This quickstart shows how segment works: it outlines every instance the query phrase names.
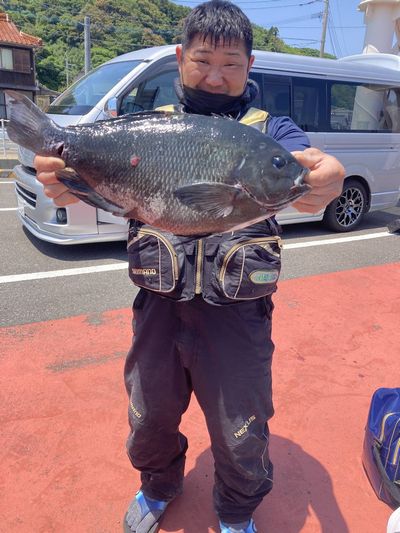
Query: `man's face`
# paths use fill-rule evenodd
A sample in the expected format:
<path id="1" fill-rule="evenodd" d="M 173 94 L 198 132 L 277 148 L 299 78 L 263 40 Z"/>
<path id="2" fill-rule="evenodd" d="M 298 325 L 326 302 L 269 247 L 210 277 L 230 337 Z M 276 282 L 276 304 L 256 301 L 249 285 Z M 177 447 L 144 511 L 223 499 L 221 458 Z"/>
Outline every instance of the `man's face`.
<path id="1" fill-rule="evenodd" d="M 181 80 L 184 85 L 194 89 L 199 89 L 212 93 L 218 93 L 233 96 L 239 96 L 243 93 L 250 69 L 254 60 L 254 55 L 248 59 L 243 41 L 233 42 L 229 45 L 221 43 L 216 46 L 208 40 L 204 41 L 203 36 L 197 34 L 183 55 L 180 44 L 176 50 Z"/>

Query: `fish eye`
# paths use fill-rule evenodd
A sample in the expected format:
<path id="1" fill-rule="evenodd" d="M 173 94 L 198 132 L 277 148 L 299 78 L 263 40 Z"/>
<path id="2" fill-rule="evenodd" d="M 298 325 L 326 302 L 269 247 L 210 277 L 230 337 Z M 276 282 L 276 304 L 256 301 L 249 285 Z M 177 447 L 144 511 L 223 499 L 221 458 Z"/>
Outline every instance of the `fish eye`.
<path id="1" fill-rule="evenodd" d="M 278 169 L 281 169 L 286 166 L 286 161 L 283 157 L 279 156 L 273 156 L 271 160 L 273 166 Z"/>

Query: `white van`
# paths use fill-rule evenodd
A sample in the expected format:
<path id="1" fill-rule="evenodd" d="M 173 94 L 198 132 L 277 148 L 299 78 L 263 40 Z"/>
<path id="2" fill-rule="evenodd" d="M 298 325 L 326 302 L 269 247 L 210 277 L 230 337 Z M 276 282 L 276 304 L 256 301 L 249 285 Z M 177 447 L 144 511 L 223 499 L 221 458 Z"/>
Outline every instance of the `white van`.
<path id="1" fill-rule="evenodd" d="M 365 213 L 394 206 L 398 203 L 400 186 L 400 57 L 384 54 L 357 55 L 337 60 L 323 59 L 294 55 L 255 51 L 256 59 L 250 75 L 260 86 L 260 94 L 254 106 L 265 109 L 275 116 L 289 115 L 308 135 L 312 145 L 337 157 L 345 165 L 346 177 L 342 195 L 324 210 L 315 215 L 303 214 L 290 207 L 281 212 L 277 217 L 280 224 L 323 220 L 332 230 L 349 231 L 356 227 Z M 178 102 L 172 84 L 178 74 L 174 45 L 144 49 L 122 55 L 100 66 L 78 81 L 55 100 L 48 110 L 49 117 L 62 126 L 87 123 L 114 116 L 151 109 L 163 105 Z M 121 240 L 127 239 L 127 221 L 81 202 L 59 209 L 44 195 L 42 186 L 35 178 L 32 153 L 20 149 L 20 165 L 15 167 L 19 218 L 27 229 L 39 238 L 53 243 L 68 244 Z"/>

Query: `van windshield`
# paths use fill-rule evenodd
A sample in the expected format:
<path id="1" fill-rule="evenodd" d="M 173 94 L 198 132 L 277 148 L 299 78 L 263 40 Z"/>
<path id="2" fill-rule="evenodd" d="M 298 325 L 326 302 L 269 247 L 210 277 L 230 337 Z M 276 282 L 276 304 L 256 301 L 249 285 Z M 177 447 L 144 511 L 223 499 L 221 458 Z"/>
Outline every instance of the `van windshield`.
<path id="1" fill-rule="evenodd" d="M 124 61 L 103 65 L 90 72 L 69 88 L 49 106 L 46 113 L 68 115 L 85 115 L 107 94 L 110 89 L 142 61 Z"/>

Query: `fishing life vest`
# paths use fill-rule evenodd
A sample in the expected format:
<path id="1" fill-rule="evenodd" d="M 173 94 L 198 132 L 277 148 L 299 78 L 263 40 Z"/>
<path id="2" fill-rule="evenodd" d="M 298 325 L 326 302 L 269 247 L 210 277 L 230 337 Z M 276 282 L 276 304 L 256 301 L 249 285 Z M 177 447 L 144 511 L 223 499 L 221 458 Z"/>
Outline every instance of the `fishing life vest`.
<path id="1" fill-rule="evenodd" d="M 281 241 L 279 228 L 273 219 L 267 219 L 237 231 L 200 238 L 189 236 L 179 236 L 153 227 L 135 220 L 131 220 L 127 246 L 129 262 L 129 275 L 134 284 L 168 298 L 180 301 L 190 300 L 196 295 L 200 295 L 209 303 L 215 305 L 227 305 L 259 298 L 272 294 L 276 289 L 281 267 Z M 239 121 L 266 133 L 270 115 L 266 111 L 251 107 Z M 157 111 L 174 112 L 182 112 L 182 105 L 166 105 L 156 109 Z"/>
<path id="2" fill-rule="evenodd" d="M 266 133 L 268 121 L 270 117 L 268 112 L 260 109 L 251 107 L 238 122 L 242 123 L 242 124 L 251 126 L 259 130 L 264 133 Z M 182 106 L 178 105 L 169 104 L 156 108 L 156 111 L 173 112 L 182 112 Z"/>

